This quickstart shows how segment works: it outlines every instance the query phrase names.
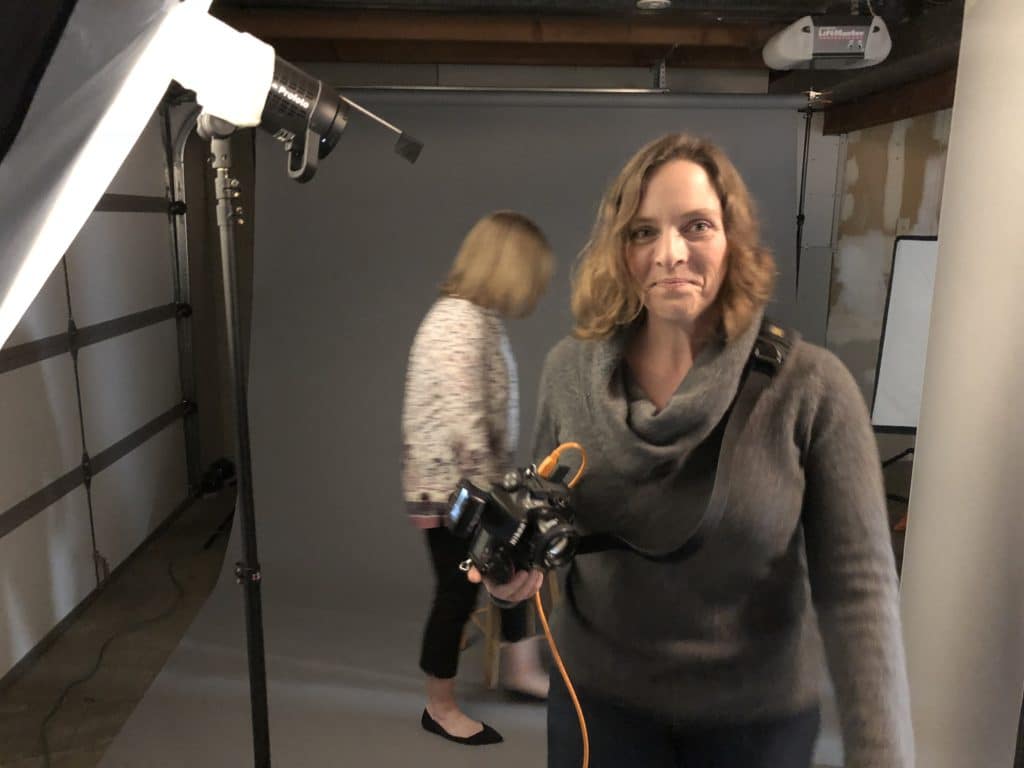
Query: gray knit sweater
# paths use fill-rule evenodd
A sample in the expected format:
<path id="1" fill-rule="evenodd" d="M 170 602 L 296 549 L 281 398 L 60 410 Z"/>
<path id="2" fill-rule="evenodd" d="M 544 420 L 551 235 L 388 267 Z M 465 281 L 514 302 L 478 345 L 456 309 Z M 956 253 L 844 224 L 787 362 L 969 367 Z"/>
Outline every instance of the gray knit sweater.
<path id="1" fill-rule="evenodd" d="M 721 522 L 694 556 L 679 563 L 655 563 L 623 550 L 577 556 L 566 578 L 566 598 L 555 615 L 556 638 L 573 680 L 585 690 L 675 719 L 743 721 L 795 713 L 818 702 L 823 647 L 838 697 L 847 768 L 907 768 L 914 765 L 908 689 L 898 609 L 895 569 L 888 530 L 879 457 L 863 399 L 847 369 L 831 353 L 799 340 L 769 388 L 761 396 L 736 447 L 728 502 Z M 665 409 L 659 412 L 631 383 L 622 361 L 623 335 L 599 343 L 565 339 L 548 354 L 541 381 L 535 456 L 544 456 L 559 442 L 579 441 L 587 450 L 588 468 L 576 494 L 577 525 L 586 532 L 613 532 L 646 551 L 665 552 L 681 545 L 706 506 L 714 480 L 721 421 L 734 395 L 759 326 L 757 322 L 733 342 L 708 344 Z"/>

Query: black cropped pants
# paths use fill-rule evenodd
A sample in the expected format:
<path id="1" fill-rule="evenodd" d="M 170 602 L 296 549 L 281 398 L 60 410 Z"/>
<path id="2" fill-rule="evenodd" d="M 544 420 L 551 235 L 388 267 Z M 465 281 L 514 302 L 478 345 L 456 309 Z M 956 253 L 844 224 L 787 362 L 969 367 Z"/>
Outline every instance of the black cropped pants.
<path id="1" fill-rule="evenodd" d="M 426 539 L 435 575 L 435 589 L 433 601 L 422 639 L 420 661 L 420 667 L 426 674 L 439 678 L 454 678 L 457 671 L 460 643 L 464 627 L 476 605 L 480 585 L 471 583 L 458 566 L 468 555 L 469 541 L 454 536 L 445 526 L 426 529 Z M 501 612 L 501 627 L 503 640 L 517 642 L 525 637 L 527 626 L 527 605 L 525 602 Z"/>

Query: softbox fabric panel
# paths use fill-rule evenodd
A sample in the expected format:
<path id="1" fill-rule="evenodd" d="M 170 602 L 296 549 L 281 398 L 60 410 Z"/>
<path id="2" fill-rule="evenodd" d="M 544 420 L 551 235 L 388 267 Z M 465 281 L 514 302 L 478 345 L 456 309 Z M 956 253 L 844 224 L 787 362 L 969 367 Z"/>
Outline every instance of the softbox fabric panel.
<path id="1" fill-rule="evenodd" d="M 93 546 L 84 489 L 80 487 L 36 515 L 17 511 L 20 504 L 81 465 L 82 448 L 73 363 L 66 353 L 0 374 L 0 451 L 4 457 L 0 473 L 0 531 L 0 667 L 1 678 L 96 586 L 92 563 Z M 61 273 L 59 290 L 38 297 L 56 305 L 30 314 L 29 319 L 56 317 L 63 311 L 64 328 L 67 323 L 67 306 Z M 36 328 L 25 324 L 26 335 L 34 335 Z"/>
<path id="2" fill-rule="evenodd" d="M 68 322 L 69 318 L 65 269 L 59 265 L 50 275 L 46 282 L 7 340 L 0 348 L 8 348 L 64 333 L 68 330 Z"/>
<path id="3" fill-rule="evenodd" d="M 38 86 L 20 130 L 0 166 L 0 229 L 6 234 L 0 249 L 0 345 L 5 341 L 94 207 L 150 118 L 170 82 L 169 66 L 151 45 L 168 10 L 176 5 L 176 0 L 142 0 L 118 5 L 115 13 L 107 0 L 79 0 Z"/>
<path id="4" fill-rule="evenodd" d="M 0 14 L 0 72 L 4 72 L 5 86 L 0 95 L 0 161 L 1 163 L 21 127 L 30 104 L 73 10 L 77 0 L 36 0 L 31 3 L 5 3 Z"/>

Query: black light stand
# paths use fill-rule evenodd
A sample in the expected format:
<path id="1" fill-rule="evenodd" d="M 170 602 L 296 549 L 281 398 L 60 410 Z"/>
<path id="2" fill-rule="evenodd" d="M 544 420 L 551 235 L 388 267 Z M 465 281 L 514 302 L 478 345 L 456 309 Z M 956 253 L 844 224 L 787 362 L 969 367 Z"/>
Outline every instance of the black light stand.
<path id="1" fill-rule="evenodd" d="M 808 164 L 809 158 L 809 142 L 813 112 L 809 102 L 808 106 L 800 111 L 804 114 L 804 133 L 800 188 L 799 193 L 799 203 L 797 219 L 796 243 L 795 280 L 795 292 L 798 300 L 803 238 L 803 232 L 805 220 L 805 206 Z"/>
<path id="2" fill-rule="evenodd" d="M 803 244 L 803 233 L 805 221 L 805 207 L 808 165 L 809 161 L 809 147 L 816 92 L 812 85 L 807 92 L 808 100 L 806 107 L 798 111 L 804 115 L 804 129 L 798 213 L 797 217 L 795 267 L 795 298 L 799 301 L 800 274 Z M 812 77 L 815 71 L 813 58 L 808 65 L 809 73 Z"/>
<path id="3" fill-rule="evenodd" d="M 915 448 L 911 447 L 904 450 L 898 454 L 887 459 L 882 462 L 882 466 L 883 470 L 908 456 L 913 456 L 915 452 Z M 887 493 L 886 496 L 888 500 L 894 501 L 905 505 L 909 505 L 909 497 L 896 494 Z M 904 520 L 907 517 L 904 514 Z"/>
<path id="4" fill-rule="evenodd" d="M 200 138 L 210 141 L 215 181 L 217 223 L 220 237 L 230 378 L 232 383 L 236 420 L 236 458 L 238 466 L 237 508 L 241 531 L 242 561 L 236 563 L 235 576 L 244 589 L 254 762 L 256 768 L 270 768 L 270 755 L 267 692 L 261 599 L 261 573 L 257 553 L 247 395 L 247 369 L 240 341 L 234 225 L 244 223 L 241 207 L 236 206 L 240 194 L 239 181 L 230 177 L 231 161 L 230 139 L 238 126 L 205 112 L 200 114 L 195 127 Z M 331 152 L 345 128 L 349 111 L 354 109 L 398 135 L 393 150 L 410 163 L 416 162 L 423 144 L 386 121 L 347 98 L 341 97 L 318 80 L 277 56 L 273 76 L 258 125 L 284 144 L 287 154 L 288 176 L 303 183 L 314 177 L 319 161 Z"/>
<path id="5" fill-rule="evenodd" d="M 256 768 L 270 768 L 270 754 L 267 693 L 261 599 L 261 573 L 257 554 L 248 412 L 245 356 L 240 341 L 234 225 L 244 223 L 241 208 L 236 206 L 240 193 L 238 180 L 230 177 L 231 159 L 230 138 L 236 126 L 207 114 L 201 114 L 197 123 L 197 134 L 211 143 L 212 166 L 216 173 L 215 184 L 217 224 L 219 229 L 230 375 L 233 390 L 236 421 L 236 453 L 238 465 L 238 485 L 237 508 L 240 524 L 243 561 L 236 563 L 235 575 L 244 590 L 254 761 Z"/>

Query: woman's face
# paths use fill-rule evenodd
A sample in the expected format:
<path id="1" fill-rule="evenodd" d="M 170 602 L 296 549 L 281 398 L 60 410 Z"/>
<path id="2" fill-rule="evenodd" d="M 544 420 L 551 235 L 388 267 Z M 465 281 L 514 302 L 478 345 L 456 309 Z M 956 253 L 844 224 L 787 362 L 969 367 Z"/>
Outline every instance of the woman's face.
<path id="1" fill-rule="evenodd" d="M 650 318 L 670 322 L 692 332 L 700 318 L 714 303 L 725 277 L 727 244 L 720 201 L 705 170 L 699 165 L 687 160 L 673 160 L 658 168 L 651 177 L 637 213 L 627 228 L 627 262 L 630 272 L 642 288 L 644 304 Z"/>

